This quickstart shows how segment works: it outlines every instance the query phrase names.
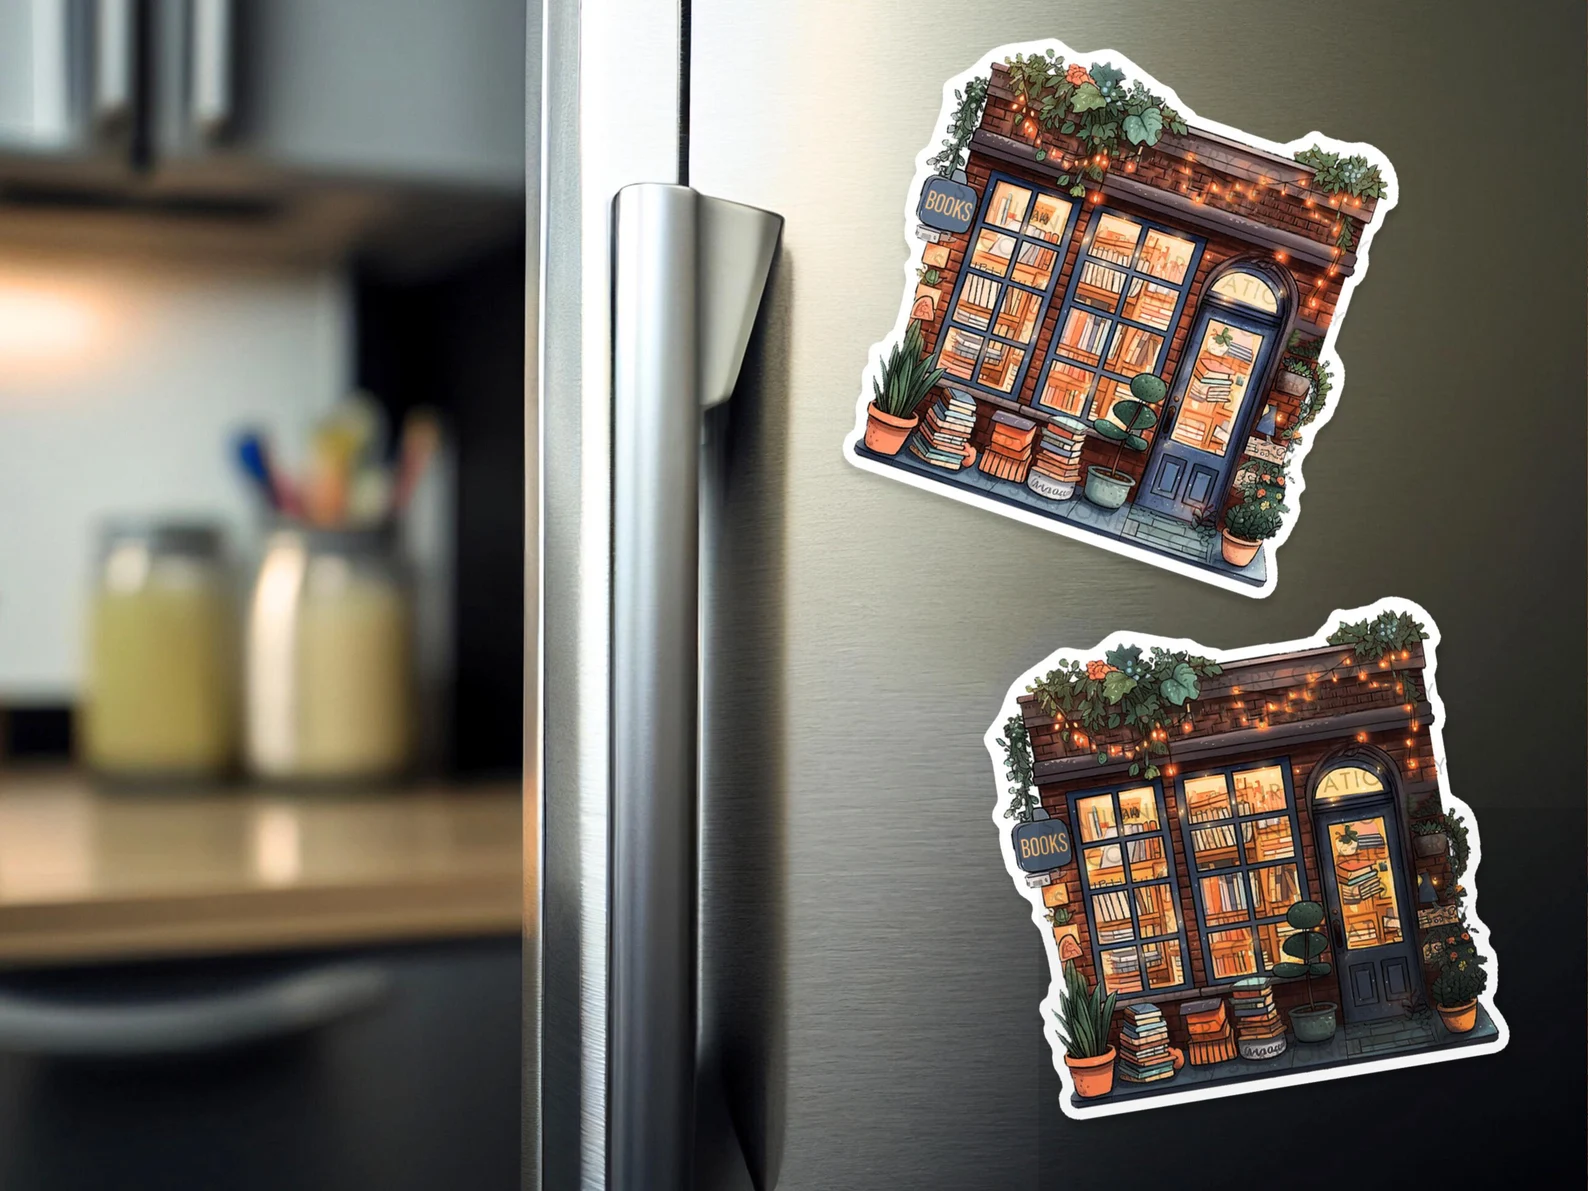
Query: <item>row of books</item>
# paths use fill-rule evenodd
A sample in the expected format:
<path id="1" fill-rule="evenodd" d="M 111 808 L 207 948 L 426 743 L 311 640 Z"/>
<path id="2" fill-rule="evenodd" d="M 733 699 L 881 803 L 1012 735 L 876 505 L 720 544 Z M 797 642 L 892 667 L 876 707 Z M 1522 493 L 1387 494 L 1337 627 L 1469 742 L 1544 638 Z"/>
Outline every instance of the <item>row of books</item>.
<path id="1" fill-rule="evenodd" d="M 1152 1003 L 1141 1003 L 1125 1007 L 1119 1035 L 1116 1072 L 1122 1080 L 1139 1083 L 1154 1082 L 1171 1078 L 1174 1073 L 1174 1062 L 1169 1043 L 1169 1029 L 1160 1009 Z"/>
<path id="2" fill-rule="evenodd" d="M 1264 976 L 1254 976 L 1236 982 L 1232 991 L 1232 1008 L 1237 1024 L 1239 1036 L 1242 1041 L 1264 1041 L 1284 1036 L 1285 1027 L 1273 995 L 1270 978 Z"/>

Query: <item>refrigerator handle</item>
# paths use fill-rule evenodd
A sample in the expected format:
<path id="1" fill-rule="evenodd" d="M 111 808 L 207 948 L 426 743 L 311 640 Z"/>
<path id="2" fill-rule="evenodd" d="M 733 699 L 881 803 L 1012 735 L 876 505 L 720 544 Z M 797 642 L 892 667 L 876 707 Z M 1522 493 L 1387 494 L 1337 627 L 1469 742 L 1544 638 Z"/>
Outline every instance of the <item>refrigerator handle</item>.
<path id="1" fill-rule="evenodd" d="M 703 410 L 732 394 L 782 227 L 780 216 L 708 197 L 684 186 L 646 183 L 619 190 L 614 204 L 612 403 L 612 584 L 610 680 L 610 946 L 608 1018 L 608 1186 L 683 1190 L 688 1184 L 692 1144 L 696 1040 L 696 926 L 699 702 L 700 698 L 700 464 Z"/>

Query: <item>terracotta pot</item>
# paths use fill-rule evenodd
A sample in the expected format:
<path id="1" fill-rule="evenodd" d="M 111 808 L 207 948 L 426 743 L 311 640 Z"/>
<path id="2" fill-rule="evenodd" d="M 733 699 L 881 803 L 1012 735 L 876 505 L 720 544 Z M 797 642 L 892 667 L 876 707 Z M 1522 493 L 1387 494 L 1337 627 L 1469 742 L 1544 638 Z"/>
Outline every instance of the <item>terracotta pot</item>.
<path id="1" fill-rule="evenodd" d="M 1233 566 L 1242 567 L 1250 564 L 1262 546 L 1262 541 L 1244 539 L 1232 534 L 1226 529 L 1221 529 L 1222 555 L 1225 561 Z"/>
<path id="2" fill-rule="evenodd" d="M 1076 1095 L 1083 1098 L 1093 1098 L 1103 1096 L 1111 1092 L 1114 1080 L 1114 1062 L 1116 1051 L 1112 1045 L 1104 1054 L 1093 1058 L 1076 1059 L 1066 1054 L 1063 1059 L 1074 1080 Z"/>
<path id="3" fill-rule="evenodd" d="M 1287 370 L 1281 370 L 1276 379 L 1274 388 L 1281 392 L 1291 396 L 1302 397 L 1306 395 L 1310 387 L 1309 378 Z"/>
<path id="4" fill-rule="evenodd" d="M 1446 1029 L 1453 1033 L 1463 1033 L 1471 1031 L 1476 1026 L 1477 1000 L 1473 999 L 1463 1004 L 1451 1007 L 1435 1006 Z"/>
<path id="5" fill-rule="evenodd" d="M 1414 835 L 1414 850 L 1418 856 L 1427 857 L 1436 857 L 1446 855 L 1448 851 L 1448 837 L 1442 832 Z"/>
<path id="6" fill-rule="evenodd" d="M 865 445 L 874 452 L 885 455 L 896 455 L 903 446 L 909 434 L 918 423 L 918 416 L 913 414 L 906 419 L 898 418 L 880 411 L 874 403 L 867 406 L 867 423 L 864 439 Z"/>
<path id="7" fill-rule="evenodd" d="M 1136 481 L 1127 474 L 1096 466 L 1089 466 L 1087 472 L 1085 491 L 1086 499 L 1098 507 L 1110 510 L 1118 509 L 1124 505 Z"/>

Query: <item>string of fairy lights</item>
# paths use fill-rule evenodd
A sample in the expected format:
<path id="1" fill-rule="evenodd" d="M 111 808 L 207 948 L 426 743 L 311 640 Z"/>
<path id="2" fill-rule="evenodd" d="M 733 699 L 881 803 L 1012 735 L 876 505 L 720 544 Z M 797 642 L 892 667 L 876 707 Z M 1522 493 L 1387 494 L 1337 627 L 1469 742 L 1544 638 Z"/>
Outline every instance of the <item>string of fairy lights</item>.
<path id="1" fill-rule="evenodd" d="M 1406 764 L 1408 771 L 1416 772 L 1420 766 L 1415 750 L 1422 725 L 1406 675 L 1394 671 L 1394 660 L 1410 661 L 1411 652 L 1404 649 L 1373 662 L 1359 659 L 1349 651 L 1327 668 L 1308 672 L 1303 682 L 1282 692 L 1267 692 L 1249 705 L 1240 685 L 1231 685 L 1229 708 L 1242 728 L 1268 731 L 1276 714 L 1294 718 L 1304 712 L 1305 705 L 1317 702 L 1317 689 L 1324 684 L 1335 686 L 1354 672 L 1356 681 L 1372 692 L 1389 688 L 1404 701 L 1401 708 L 1407 715 L 1407 733 L 1402 741 L 1407 751 Z M 1165 776 L 1174 777 L 1179 769 L 1172 762 L 1170 742 L 1177 735 L 1159 721 L 1136 743 L 1103 745 L 1110 757 L 1139 763 L 1151 761 L 1153 744 L 1164 745 L 1165 764 L 1161 768 Z M 1079 752 L 1095 752 L 1097 747 L 1084 729 L 1069 728 L 1066 734 Z M 1189 701 L 1178 724 L 1180 738 L 1195 733 L 1195 701 Z M 1368 743 L 1369 733 L 1360 730 L 1355 737 L 1358 743 Z"/>
<path id="2" fill-rule="evenodd" d="M 1174 189 L 1197 205 L 1209 205 L 1234 212 L 1257 210 L 1265 205 L 1271 208 L 1284 205 L 1288 214 L 1294 214 L 1296 200 L 1300 201 L 1301 213 L 1312 222 L 1323 225 L 1336 241 L 1330 248 L 1332 261 L 1324 271 L 1308 279 L 1298 274 L 1283 250 L 1275 250 L 1274 258 L 1287 266 L 1307 293 L 1305 304 L 1310 311 L 1320 310 L 1329 284 L 1340 275 L 1341 237 L 1351 237 L 1348 221 L 1354 216 L 1360 220 L 1361 199 L 1336 193 L 1320 203 L 1314 192 L 1302 185 L 1260 174 L 1256 181 L 1227 180 L 1221 184 L 1209 170 L 1195 171 L 1196 153 L 1186 152 L 1184 166 L 1155 161 L 1169 171 Z M 1048 159 L 1063 173 L 1092 167 L 1105 174 L 1115 163 L 1107 153 L 1077 154 L 1060 150 Z M 1033 116 L 1022 116 L 1021 129 L 1034 146 L 1042 146 L 1042 131 Z M 1138 173 L 1140 153 L 1124 158 L 1123 169 L 1126 174 Z M 1104 199 L 1101 189 L 1093 189 L 1087 200 L 1096 205 Z M 1016 98 L 1016 108 L 1023 106 L 1023 98 Z"/>

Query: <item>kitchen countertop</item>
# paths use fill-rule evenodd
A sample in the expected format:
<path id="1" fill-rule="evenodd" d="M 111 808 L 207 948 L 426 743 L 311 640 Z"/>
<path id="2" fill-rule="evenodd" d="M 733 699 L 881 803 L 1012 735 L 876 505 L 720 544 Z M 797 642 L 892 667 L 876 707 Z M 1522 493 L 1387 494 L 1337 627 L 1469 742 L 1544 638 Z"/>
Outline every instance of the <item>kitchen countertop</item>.
<path id="1" fill-rule="evenodd" d="M 422 784 L 384 792 L 326 795 L 229 787 L 187 792 L 105 792 L 72 771 L 0 770 L 0 966 L 239 952 L 518 932 L 526 909 L 519 787 L 515 783 L 449 788 Z"/>

